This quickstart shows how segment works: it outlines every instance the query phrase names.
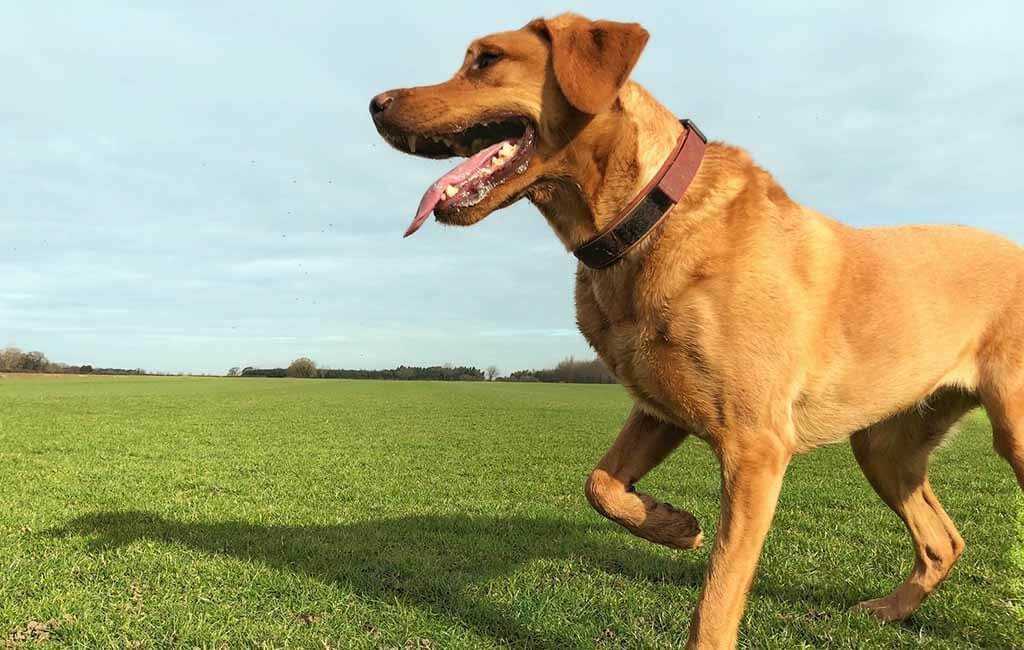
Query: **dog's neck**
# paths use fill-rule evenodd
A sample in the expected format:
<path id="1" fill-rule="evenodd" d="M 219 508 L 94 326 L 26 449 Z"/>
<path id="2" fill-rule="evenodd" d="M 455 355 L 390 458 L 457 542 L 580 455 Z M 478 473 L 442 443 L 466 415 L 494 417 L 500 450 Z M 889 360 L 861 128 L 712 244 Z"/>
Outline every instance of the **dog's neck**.
<path id="1" fill-rule="evenodd" d="M 683 129 L 677 118 L 638 84 L 629 81 L 620 93 L 617 107 L 611 112 L 593 117 L 566 148 L 564 154 L 567 177 L 543 181 L 530 190 L 530 199 L 543 213 L 567 249 L 572 250 L 595 236 L 615 221 L 626 207 L 648 184 L 671 154 Z"/>

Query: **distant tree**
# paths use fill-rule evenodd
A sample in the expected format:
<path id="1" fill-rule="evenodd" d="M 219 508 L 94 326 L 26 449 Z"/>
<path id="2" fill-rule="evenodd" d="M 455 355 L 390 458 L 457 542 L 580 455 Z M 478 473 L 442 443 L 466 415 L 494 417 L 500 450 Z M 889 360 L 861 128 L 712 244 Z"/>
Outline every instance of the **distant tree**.
<path id="1" fill-rule="evenodd" d="M 44 354 L 38 351 L 32 351 L 22 355 L 18 361 L 15 369 L 30 372 L 42 372 L 48 369 L 49 362 Z"/>
<path id="2" fill-rule="evenodd" d="M 487 367 L 485 371 L 486 375 L 488 381 L 493 381 L 497 375 L 498 375 L 499 371 L 497 367 L 493 365 Z"/>
<path id="3" fill-rule="evenodd" d="M 317 367 L 315 363 L 307 357 L 300 357 L 292 362 L 287 369 L 287 376 L 298 378 L 312 378 L 318 376 Z"/>
<path id="4" fill-rule="evenodd" d="M 80 373 L 84 374 L 88 374 L 93 372 L 93 366 L 86 364 L 87 365 L 82 365 L 79 370 Z"/>
<path id="5" fill-rule="evenodd" d="M 241 372 L 241 367 L 233 367 L 228 370 L 227 375 L 229 377 L 236 377 L 240 376 Z"/>
<path id="6" fill-rule="evenodd" d="M 0 370 L 15 370 L 19 369 L 21 359 L 24 354 L 19 348 L 13 347 L 8 347 L 0 350 Z"/>

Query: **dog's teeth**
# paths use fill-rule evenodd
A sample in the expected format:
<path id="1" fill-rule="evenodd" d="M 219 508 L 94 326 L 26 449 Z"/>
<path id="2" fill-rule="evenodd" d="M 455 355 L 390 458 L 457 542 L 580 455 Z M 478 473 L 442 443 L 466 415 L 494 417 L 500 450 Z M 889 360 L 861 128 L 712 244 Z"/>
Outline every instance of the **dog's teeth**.
<path id="1" fill-rule="evenodd" d="M 412 154 L 416 152 L 417 136 L 413 135 L 408 135 L 407 140 L 408 146 Z"/>
<path id="2" fill-rule="evenodd" d="M 501 157 L 508 158 L 515 152 L 516 146 L 507 142 L 505 142 L 499 150 L 499 154 Z"/>
<path id="3" fill-rule="evenodd" d="M 444 195 L 448 197 L 449 199 L 459 193 L 459 189 L 453 185 L 449 185 L 448 187 L 444 188 Z"/>

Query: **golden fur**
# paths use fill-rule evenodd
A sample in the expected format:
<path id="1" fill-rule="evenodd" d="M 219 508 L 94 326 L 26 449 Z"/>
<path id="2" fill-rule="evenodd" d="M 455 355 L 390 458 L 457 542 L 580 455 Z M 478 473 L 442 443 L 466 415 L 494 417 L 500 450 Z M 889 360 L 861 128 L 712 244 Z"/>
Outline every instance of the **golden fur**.
<path id="1" fill-rule="evenodd" d="M 972 228 L 947 226 L 854 229 L 798 204 L 741 149 L 713 142 L 690 189 L 664 222 L 620 262 L 604 271 L 577 267 L 576 304 L 580 330 L 634 398 L 635 406 L 620 435 L 587 481 L 586 496 L 597 510 L 641 537 L 676 548 L 693 548 L 702 542 L 694 517 L 631 488 L 691 433 L 710 444 L 722 462 L 722 512 L 705 586 L 690 629 L 691 648 L 732 647 L 787 464 L 794 454 L 850 438 L 859 464 L 880 496 L 906 523 L 917 551 L 913 572 L 891 595 L 860 605 L 885 621 L 905 618 L 943 580 L 963 549 L 963 541 L 926 480 L 928 455 L 963 413 L 981 403 L 992 419 L 995 447 L 1024 482 L 1024 249 L 1004 239 Z M 442 222 L 467 225 L 525 195 L 537 206 L 569 250 L 599 233 L 655 174 L 681 133 L 677 118 L 628 77 L 648 37 L 639 25 L 590 20 L 568 14 L 474 41 L 457 75 L 441 85 L 395 91 L 381 127 L 424 134 L 453 131 L 492 115 L 513 113 L 530 118 L 539 130 L 538 149 L 528 168 L 472 208 L 436 212 Z M 482 50 L 502 52 L 501 63 L 476 71 L 472 63 Z"/>

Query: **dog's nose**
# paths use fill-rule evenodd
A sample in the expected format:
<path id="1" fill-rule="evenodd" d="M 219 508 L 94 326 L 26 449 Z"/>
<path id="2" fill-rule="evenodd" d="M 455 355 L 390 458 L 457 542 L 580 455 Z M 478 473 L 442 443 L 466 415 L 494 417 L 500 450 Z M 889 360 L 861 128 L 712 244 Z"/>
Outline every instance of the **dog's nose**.
<path id="1" fill-rule="evenodd" d="M 394 100 L 394 96 L 389 93 L 381 93 L 373 98 L 370 103 L 369 109 L 372 116 L 376 116 L 388 108 Z"/>

